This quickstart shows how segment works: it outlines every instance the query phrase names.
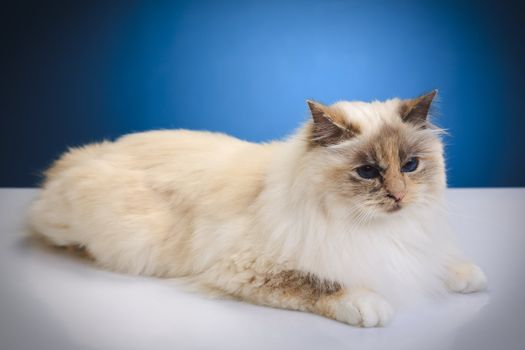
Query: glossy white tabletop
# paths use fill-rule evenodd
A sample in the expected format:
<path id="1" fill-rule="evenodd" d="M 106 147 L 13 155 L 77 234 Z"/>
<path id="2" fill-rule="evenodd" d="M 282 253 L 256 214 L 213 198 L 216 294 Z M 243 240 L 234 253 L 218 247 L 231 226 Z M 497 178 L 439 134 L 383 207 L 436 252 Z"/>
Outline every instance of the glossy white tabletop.
<path id="1" fill-rule="evenodd" d="M 33 189 L 0 189 L 0 350 L 22 349 L 229 349 L 447 349 L 525 349 L 525 189 L 461 189 L 448 191 L 452 221 L 464 251 L 485 270 L 489 279 L 489 292 L 472 295 L 454 295 L 448 299 L 397 314 L 389 326 L 375 329 L 360 329 L 310 314 L 260 307 L 230 300 L 212 300 L 185 291 L 177 285 L 165 280 L 120 275 L 98 269 L 89 263 L 64 252 L 45 248 L 24 237 L 24 218 L 27 207 L 37 192 Z"/>

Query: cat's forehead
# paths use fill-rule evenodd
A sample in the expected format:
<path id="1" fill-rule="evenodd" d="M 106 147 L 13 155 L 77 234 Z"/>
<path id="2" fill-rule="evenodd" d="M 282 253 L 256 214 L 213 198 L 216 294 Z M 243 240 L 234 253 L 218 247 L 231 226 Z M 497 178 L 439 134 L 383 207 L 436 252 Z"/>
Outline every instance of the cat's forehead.
<path id="1" fill-rule="evenodd" d="M 342 101 L 329 106 L 333 111 L 337 111 L 338 117 L 344 119 L 345 126 L 357 131 L 354 136 L 334 147 L 349 153 L 356 162 L 365 163 L 390 164 L 405 160 L 412 156 L 426 156 L 443 151 L 440 139 L 433 130 L 426 128 L 419 128 L 409 123 L 404 122 L 401 117 L 402 109 L 402 101 L 398 99 L 393 99 L 382 102 L 354 102 Z"/>
<path id="2" fill-rule="evenodd" d="M 422 136 L 425 134 L 411 133 L 401 126 L 394 126 L 385 122 L 373 133 L 364 136 L 360 141 L 358 145 L 354 145 L 352 152 L 355 161 L 365 164 L 377 164 L 383 167 L 390 165 L 396 164 L 405 160 L 409 157 L 421 153 L 426 146 L 425 143 L 429 142 Z"/>
<path id="3" fill-rule="evenodd" d="M 386 125 L 397 125 L 401 124 L 400 109 L 401 111 L 402 101 L 396 98 L 385 101 L 362 102 L 358 101 L 340 101 L 330 106 L 331 109 L 336 110 L 341 117 L 345 119 L 345 124 L 352 125 L 359 130 L 361 134 L 374 134 Z"/>

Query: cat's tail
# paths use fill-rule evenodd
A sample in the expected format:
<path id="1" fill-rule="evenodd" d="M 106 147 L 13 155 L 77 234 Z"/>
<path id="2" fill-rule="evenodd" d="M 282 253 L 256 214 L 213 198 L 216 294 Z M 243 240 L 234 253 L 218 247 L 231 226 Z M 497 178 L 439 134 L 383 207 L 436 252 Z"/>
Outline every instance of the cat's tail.
<path id="1" fill-rule="evenodd" d="M 72 169 L 76 168 L 85 162 L 95 158 L 104 152 L 105 148 L 112 143 L 109 142 L 103 142 L 99 143 L 77 148 L 71 148 L 52 164 L 50 168 L 45 171 L 44 175 L 45 179 L 41 191 L 36 199 L 32 204 L 29 210 L 28 220 L 30 233 L 38 238 L 43 238 L 54 245 L 61 246 L 82 246 L 82 244 L 74 234 L 72 225 L 73 215 L 72 204 L 68 194 L 71 189 L 71 182 L 67 174 Z"/>
<path id="2" fill-rule="evenodd" d="M 61 246 L 67 246 L 76 245 L 77 242 L 74 241 L 70 232 L 70 225 L 67 219 L 68 215 L 66 215 L 67 209 L 62 198 L 53 193 L 48 189 L 44 189 L 32 204 L 29 210 L 28 221 L 30 234 L 39 239 L 42 239 L 54 245 Z"/>

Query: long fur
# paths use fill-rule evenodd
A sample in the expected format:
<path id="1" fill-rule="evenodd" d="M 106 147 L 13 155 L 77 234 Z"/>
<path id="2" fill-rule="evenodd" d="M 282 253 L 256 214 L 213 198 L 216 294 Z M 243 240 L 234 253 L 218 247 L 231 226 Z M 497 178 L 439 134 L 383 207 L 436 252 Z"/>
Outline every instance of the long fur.
<path id="1" fill-rule="evenodd" d="M 297 296 L 312 285 L 302 274 L 351 290 L 370 289 L 398 308 L 424 296 L 444 293 L 450 263 L 463 261 L 452 240 L 444 215 L 442 198 L 445 182 L 441 143 L 433 130 L 406 131 L 430 142 L 429 153 L 437 165 L 430 184 L 414 185 L 412 203 L 395 213 L 384 213 L 357 195 L 340 196 L 345 181 L 332 175 L 331 169 L 339 169 L 349 162 L 346 157 L 368 140 L 386 124 L 406 128 L 398 114 L 401 100 L 395 99 L 384 102 L 364 103 L 339 102 L 336 109 L 360 128 L 361 135 L 333 145 L 312 146 L 310 121 L 288 140 L 262 144 L 248 143 L 222 134 L 179 130 L 146 132 L 128 135 L 113 142 L 104 142 L 70 150 L 48 170 L 42 192 L 31 208 L 30 221 L 35 230 L 56 245 L 83 247 L 102 267 L 126 273 L 190 278 L 204 289 L 267 305 L 312 311 L 301 303 L 315 295 L 316 312 L 338 319 L 340 313 L 320 306 L 315 293 Z M 321 292 L 336 296 L 335 290 L 323 288 Z M 263 296 L 261 290 L 271 285 L 273 289 Z M 284 271 L 299 271 L 301 275 L 290 275 Z"/>

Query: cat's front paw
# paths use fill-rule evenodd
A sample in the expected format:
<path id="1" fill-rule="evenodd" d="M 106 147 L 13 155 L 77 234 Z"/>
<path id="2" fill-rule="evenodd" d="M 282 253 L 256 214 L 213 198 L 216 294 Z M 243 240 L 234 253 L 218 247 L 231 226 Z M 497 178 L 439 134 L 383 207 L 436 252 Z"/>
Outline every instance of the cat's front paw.
<path id="1" fill-rule="evenodd" d="M 336 306 L 335 313 L 335 318 L 340 321 L 356 326 L 365 327 L 377 327 L 384 326 L 389 322 L 393 315 L 393 310 L 388 302 L 376 293 L 366 290 L 356 290 L 348 293 L 342 298 Z"/>
<path id="2" fill-rule="evenodd" d="M 453 292 L 464 293 L 471 293 L 485 290 L 487 286 L 487 280 L 483 271 L 477 266 L 471 263 L 457 263 L 449 267 L 449 273 L 446 280 L 447 287 Z"/>

